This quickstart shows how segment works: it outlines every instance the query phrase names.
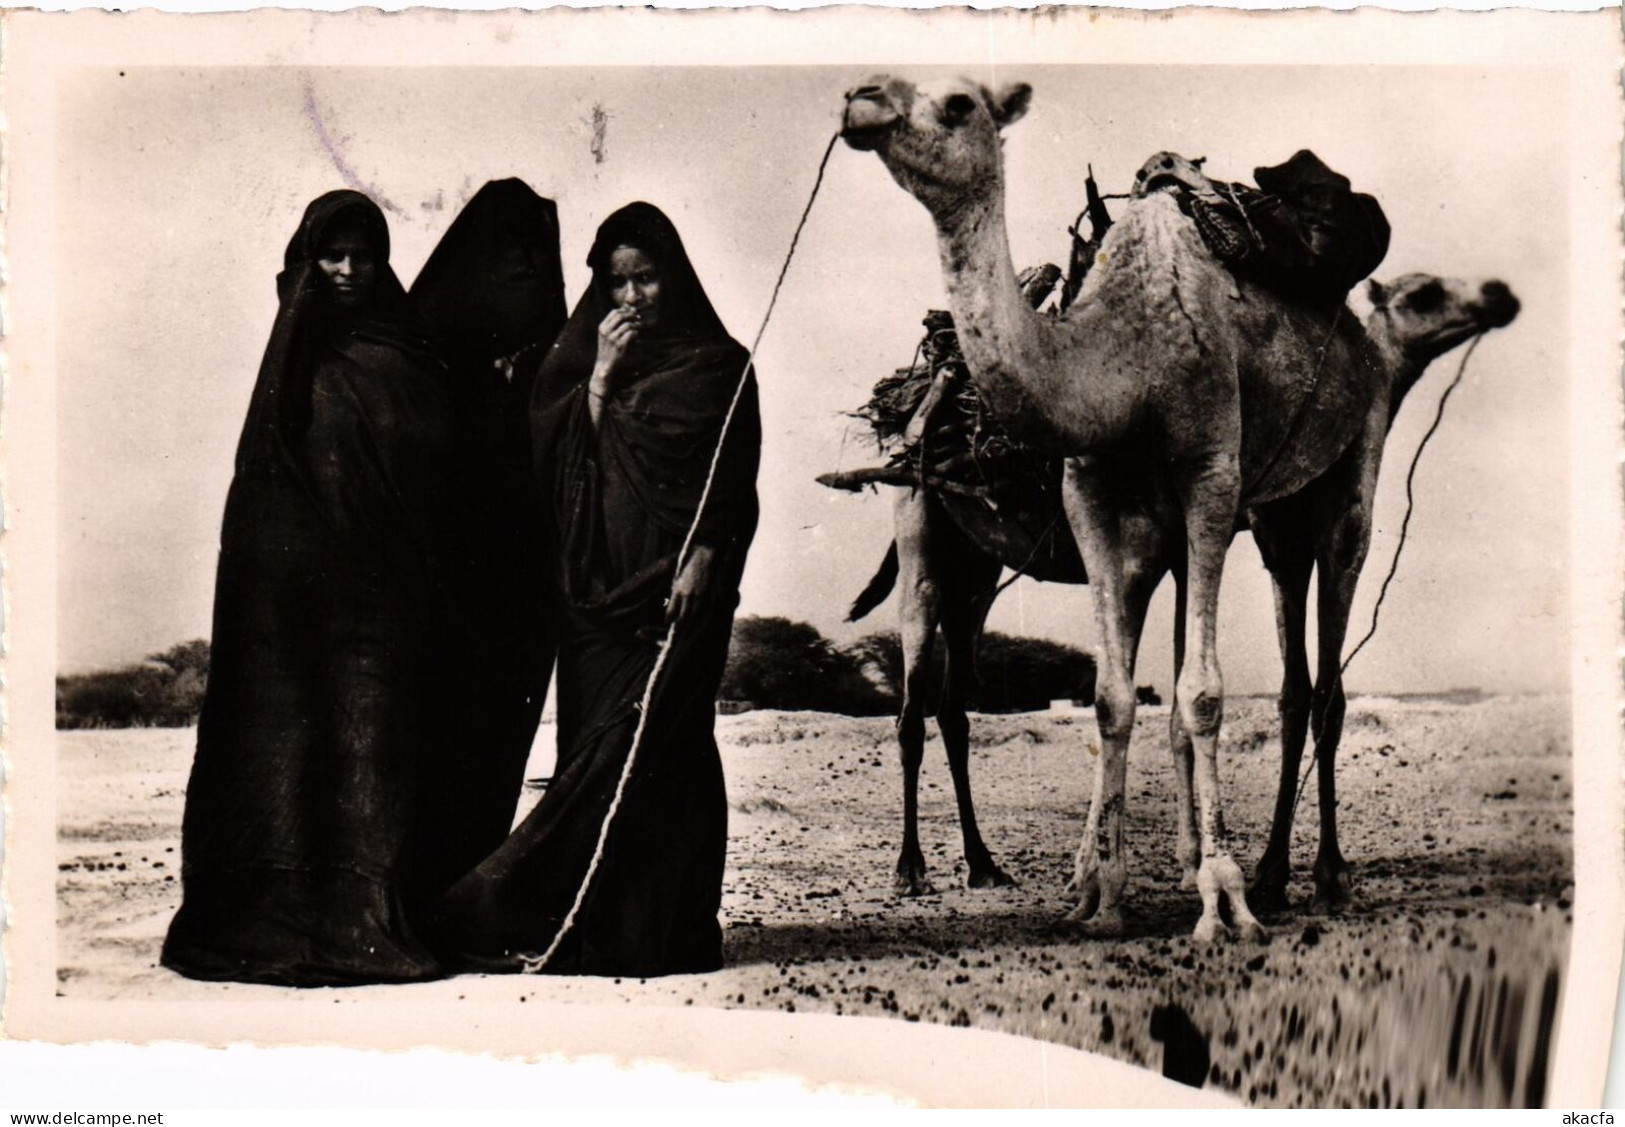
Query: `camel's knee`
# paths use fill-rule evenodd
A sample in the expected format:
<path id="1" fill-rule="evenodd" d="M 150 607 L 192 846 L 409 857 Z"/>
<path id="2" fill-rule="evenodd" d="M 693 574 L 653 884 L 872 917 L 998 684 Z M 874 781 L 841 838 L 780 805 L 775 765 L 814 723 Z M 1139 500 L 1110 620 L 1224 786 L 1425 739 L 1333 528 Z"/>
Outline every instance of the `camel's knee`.
<path id="1" fill-rule="evenodd" d="M 952 704 L 945 703 L 939 708 L 937 718 L 938 726 L 945 742 L 951 750 L 956 746 L 965 747 L 969 736 L 969 719 L 962 705 L 956 702 Z"/>
<path id="2" fill-rule="evenodd" d="M 1222 678 L 1216 665 L 1205 667 L 1199 661 L 1188 661 L 1178 680 L 1178 706 L 1184 726 L 1191 736 L 1199 738 L 1216 736 L 1221 725 L 1223 709 L 1223 693 Z"/>
<path id="3" fill-rule="evenodd" d="M 1362 506 L 1355 505 L 1338 523 L 1332 533 L 1326 560 L 1335 569 L 1346 572 L 1359 570 L 1364 564 L 1370 541 L 1370 522 Z"/>
<path id="4" fill-rule="evenodd" d="M 896 731 L 900 751 L 904 764 L 918 766 L 922 759 L 925 740 L 925 723 L 922 709 L 915 707 L 906 707 L 896 720 Z"/>
<path id="5" fill-rule="evenodd" d="M 1117 678 L 1107 678 L 1096 686 L 1095 710 L 1098 730 L 1102 739 L 1108 741 L 1128 738 L 1132 730 L 1136 703 L 1136 697 L 1131 683 Z"/>

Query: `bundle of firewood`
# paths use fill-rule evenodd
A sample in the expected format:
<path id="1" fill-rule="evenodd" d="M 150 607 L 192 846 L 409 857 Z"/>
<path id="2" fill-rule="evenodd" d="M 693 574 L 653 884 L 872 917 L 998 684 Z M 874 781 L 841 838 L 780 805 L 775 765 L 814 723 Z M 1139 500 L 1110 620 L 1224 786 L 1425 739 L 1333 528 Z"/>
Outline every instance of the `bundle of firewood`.
<path id="1" fill-rule="evenodd" d="M 877 381 L 869 401 L 850 415 L 868 423 L 887 464 L 855 474 L 862 480 L 840 481 L 850 475 L 826 475 L 825 484 L 854 488 L 869 483 L 927 484 L 992 500 L 995 488 L 1013 477 L 1030 476 L 1037 468 L 1037 455 L 1007 433 L 984 403 L 968 372 L 950 313 L 932 309 L 923 321 L 925 332 L 912 364 Z M 1062 275 L 1057 267 L 1047 264 L 1021 275 L 1023 290 L 1034 308 L 1040 305 L 1052 294 Z"/>

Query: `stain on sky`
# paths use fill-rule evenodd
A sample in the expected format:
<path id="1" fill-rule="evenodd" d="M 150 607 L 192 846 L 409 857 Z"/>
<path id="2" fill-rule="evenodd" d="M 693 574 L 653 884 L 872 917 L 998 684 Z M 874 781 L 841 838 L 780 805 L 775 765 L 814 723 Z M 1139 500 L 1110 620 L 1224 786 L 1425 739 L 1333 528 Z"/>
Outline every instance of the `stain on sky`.
<path id="1" fill-rule="evenodd" d="M 596 164 L 603 164 L 607 157 L 607 128 L 610 116 L 601 103 L 595 103 L 589 119 L 592 131 L 592 138 L 590 148 Z"/>
<path id="2" fill-rule="evenodd" d="M 345 185 L 370 197 L 385 211 L 404 216 L 402 210 L 385 196 L 378 188 L 362 179 L 346 160 L 335 139 L 328 129 L 324 116 L 316 100 L 313 84 L 307 79 L 304 86 L 305 112 L 322 146 Z"/>

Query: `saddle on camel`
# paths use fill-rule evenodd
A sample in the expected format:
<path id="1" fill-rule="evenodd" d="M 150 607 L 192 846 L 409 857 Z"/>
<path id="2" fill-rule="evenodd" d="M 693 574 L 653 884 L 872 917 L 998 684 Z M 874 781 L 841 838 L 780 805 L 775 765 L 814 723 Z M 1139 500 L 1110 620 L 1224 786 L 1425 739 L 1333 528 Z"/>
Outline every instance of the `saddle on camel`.
<path id="1" fill-rule="evenodd" d="M 969 377 L 949 312 L 932 309 L 924 319 L 925 334 L 910 365 L 876 382 L 870 400 L 852 415 L 871 424 L 885 464 L 819 476 L 822 485 L 854 491 L 876 483 L 935 489 L 957 521 L 974 521 L 1007 567 L 1042 580 L 1084 582 L 1083 566 L 1061 510 L 1062 460 L 1038 455 L 1005 431 L 983 402 Z M 1282 164 L 1254 169 L 1256 186 L 1212 180 L 1201 171 L 1202 162 L 1163 151 L 1152 156 L 1135 175 L 1134 198 L 1169 191 L 1195 223 L 1211 253 L 1233 273 L 1267 287 L 1291 301 L 1334 317 L 1354 285 L 1372 273 L 1387 254 L 1391 229 L 1376 198 L 1353 191 L 1351 183 L 1306 149 Z M 1050 315 L 1061 316 L 1075 299 L 1112 220 L 1091 172 L 1086 181 L 1086 209 L 1073 228 L 1068 274 L 1052 264 L 1026 270 L 1020 277 L 1022 292 L 1034 309 L 1055 298 Z M 1091 222 L 1089 237 L 1079 232 L 1085 215 Z"/>

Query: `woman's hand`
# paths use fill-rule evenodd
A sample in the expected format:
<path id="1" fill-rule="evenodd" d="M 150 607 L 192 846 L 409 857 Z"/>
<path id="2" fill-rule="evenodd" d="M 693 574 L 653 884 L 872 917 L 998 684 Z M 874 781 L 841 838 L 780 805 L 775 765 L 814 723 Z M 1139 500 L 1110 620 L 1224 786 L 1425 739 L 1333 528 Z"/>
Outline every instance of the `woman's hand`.
<path id="1" fill-rule="evenodd" d="M 715 579 L 717 571 L 717 551 L 712 545 L 695 545 L 677 576 L 667 608 L 667 623 L 683 626 L 702 617 L 710 611 L 715 600 Z"/>
<path id="2" fill-rule="evenodd" d="M 609 378 L 622 362 L 628 349 L 637 337 L 641 322 L 636 312 L 628 307 L 617 307 L 608 314 L 600 324 L 598 331 L 597 351 L 592 378 L 593 389 L 600 395 L 609 391 Z"/>

